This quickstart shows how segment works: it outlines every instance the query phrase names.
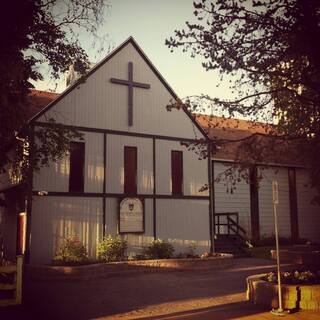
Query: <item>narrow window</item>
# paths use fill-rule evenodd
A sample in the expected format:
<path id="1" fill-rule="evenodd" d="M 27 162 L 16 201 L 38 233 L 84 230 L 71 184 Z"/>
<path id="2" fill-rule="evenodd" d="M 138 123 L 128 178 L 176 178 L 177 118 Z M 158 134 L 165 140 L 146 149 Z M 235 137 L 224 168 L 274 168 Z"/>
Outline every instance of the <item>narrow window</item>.
<path id="1" fill-rule="evenodd" d="M 127 194 L 137 194 L 137 148 L 135 147 L 129 147 L 125 146 L 124 149 L 124 193 Z"/>
<path id="2" fill-rule="evenodd" d="M 258 171 L 257 167 L 251 167 L 250 169 L 249 167 L 250 189 L 250 200 L 251 222 L 251 236 L 252 240 L 256 242 L 259 241 L 260 237 L 260 228 L 259 207 L 259 198 L 258 177 Z"/>
<path id="3" fill-rule="evenodd" d="M 299 229 L 298 218 L 297 199 L 296 178 L 296 173 L 295 168 L 288 168 L 289 191 L 290 210 L 291 228 L 291 238 L 293 242 L 295 242 L 299 240 Z"/>
<path id="4" fill-rule="evenodd" d="M 171 174 L 172 180 L 172 194 L 175 195 L 182 195 L 183 193 L 183 155 L 182 151 L 172 151 L 171 154 L 171 170 L 172 176 Z"/>
<path id="5" fill-rule="evenodd" d="M 84 190 L 84 175 L 85 153 L 85 143 L 81 142 L 71 142 L 70 151 L 70 166 L 69 187 L 69 191 L 72 192 L 83 192 Z"/>

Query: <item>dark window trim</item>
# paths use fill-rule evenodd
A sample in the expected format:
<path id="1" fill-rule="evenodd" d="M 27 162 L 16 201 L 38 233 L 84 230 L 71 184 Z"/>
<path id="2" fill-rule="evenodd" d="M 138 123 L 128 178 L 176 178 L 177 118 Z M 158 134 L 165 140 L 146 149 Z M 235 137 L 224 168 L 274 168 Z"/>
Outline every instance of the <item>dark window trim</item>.
<path id="1" fill-rule="evenodd" d="M 207 140 L 203 139 L 196 139 L 177 137 L 158 135 L 144 133 L 115 130 L 90 127 L 76 126 L 72 125 L 58 124 L 60 125 L 64 128 L 68 129 L 72 129 L 85 132 L 108 133 L 106 134 L 125 136 L 140 137 L 152 139 L 155 138 L 161 140 L 173 141 L 190 142 L 197 142 L 202 141 L 203 143 L 207 143 Z M 52 127 L 53 125 L 54 124 L 42 122 L 35 122 L 35 126 L 44 127 Z"/>
<path id="2" fill-rule="evenodd" d="M 172 195 L 183 195 L 184 193 L 184 175 L 183 156 L 183 151 L 175 150 L 171 150 L 171 189 Z M 173 182 L 174 180 L 173 178 L 175 174 L 174 170 L 173 155 L 174 153 L 182 155 L 181 156 L 181 180 L 179 184 L 179 186 L 180 190 L 174 190 L 174 186 Z"/>
<path id="3" fill-rule="evenodd" d="M 69 192 L 84 192 L 85 178 L 85 142 L 81 142 L 73 141 L 71 142 L 70 143 L 70 164 L 69 183 Z M 74 184 L 76 184 L 72 180 L 74 176 L 73 168 L 74 166 L 72 158 L 72 145 L 74 145 L 81 146 L 81 150 L 83 154 L 83 160 L 82 158 L 83 163 L 82 164 L 81 173 L 82 177 L 81 178 L 78 182 L 80 187 L 74 188 Z M 76 162 L 80 161 L 77 158 Z"/>
<path id="4" fill-rule="evenodd" d="M 297 198 L 296 177 L 296 172 L 295 168 L 288 168 L 288 173 L 289 195 L 289 199 L 290 215 L 291 237 L 291 238 L 293 242 L 297 242 L 299 239 L 299 226 L 298 215 Z"/>
<path id="5" fill-rule="evenodd" d="M 250 205 L 251 227 L 251 237 L 254 242 L 256 242 L 260 240 L 260 226 L 259 205 L 259 196 L 258 175 L 258 169 L 255 165 L 255 167 L 249 168 L 250 190 Z"/>
<path id="6" fill-rule="evenodd" d="M 124 182 L 123 191 L 125 195 L 136 195 L 138 192 L 138 152 L 138 148 L 134 146 L 124 146 Z M 126 183 L 126 166 L 125 168 L 126 162 L 126 158 L 125 160 L 126 154 L 126 150 L 134 150 L 135 154 L 135 169 L 134 167 L 135 173 L 135 184 L 134 189 L 133 191 L 129 190 L 126 190 L 129 188 L 127 184 Z"/>
<path id="7" fill-rule="evenodd" d="M 114 198 L 123 198 L 125 194 L 121 193 L 100 193 L 84 192 L 78 193 L 80 192 L 65 192 L 49 191 L 47 194 L 43 195 L 39 195 L 43 191 L 38 190 L 34 190 L 33 192 L 33 196 L 45 196 L 68 197 L 95 197 L 100 198 L 98 197 L 107 198 L 107 197 Z M 209 196 L 189 195 L 182 195 L 160 194 L 156 195 L 150 194 L 137 194 L 133 197 L 151 199 L 154 197 L 157 199 L 169 199 L 202 200 L 209 200 L 210 198 Z"/>

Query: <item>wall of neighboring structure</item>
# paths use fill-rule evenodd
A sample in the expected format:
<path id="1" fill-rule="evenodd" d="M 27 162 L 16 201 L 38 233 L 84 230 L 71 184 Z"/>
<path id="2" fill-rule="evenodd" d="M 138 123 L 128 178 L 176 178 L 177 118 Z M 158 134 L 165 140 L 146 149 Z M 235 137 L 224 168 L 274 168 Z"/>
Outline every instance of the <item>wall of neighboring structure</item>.
<path id="1" fill-rule="evenodd" d="M 214 162 L 214 179 L 216 180 L 220 177 L 220 180 L 214 182 L 214 193 L 215 213 L 235 212 L 239 212 L 239 222 L 242 227 L 246 230 L 249 237 L 250 237 L 251 222 L 250 217 L 250 186 L 243 180 L 237 182 L 235 186 L 232 186 L 232 180 L 224 175 L 225 171 L 230 168 L 230 163 L 218 162 Z"/>
<path id="2" fill-rule="evenodd" d="M 302 169 L 296 169 L 297 200 L 298 213 L 299 229 L 299 234 L 301 238 L 307 239 L 320 242 L 320 205 L 312 204 L 312 200 L 316 194 L 316 190 L 311 188 L 310 187 L 310 183 L 307 171 Z"/>
<path id="3" fill-rule="evenodd" d="M 280 167 L 271 167 L 269 168 L 260 168 L 259 172 L 262 176 L 262 179 L 259 184 L 259 206 L 260 228 L 260 238 L 267 237 L 274 235 L 274 218 L 273 209 L 272 186 L 272 181 L 278 181 L 279 197 L 279 203 L 277 207 L 278 225 L 280 237 L 291 238 L 291 227 L 290 212 L 289 193 L 288 170 L 289 169 Z"/>

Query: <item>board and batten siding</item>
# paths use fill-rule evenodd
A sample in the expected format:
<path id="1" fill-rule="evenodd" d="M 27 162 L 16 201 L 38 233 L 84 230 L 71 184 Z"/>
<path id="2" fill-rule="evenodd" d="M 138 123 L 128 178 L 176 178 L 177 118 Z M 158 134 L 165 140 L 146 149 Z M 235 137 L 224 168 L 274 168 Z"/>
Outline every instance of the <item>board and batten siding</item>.
<path id="1" fill-rule="evenodd" d="M 30 263 L 35 264 L 45 264 L 51 262 L 62 239 L 69 235 L 76 234 L 85 245 L 87 249 L 89 257 L 96 258 L 96 246 L 102 235 L 102 225 L 103 215 L 101 198 L 71 197 L 47 197 L 33 196 L 32 226 L 31 234 L 32 234 Z"/>
<path id="2" fill-rule="evenodd" d="M 299 234 L 300 238 L 306 239 L 319 242 L 320 240 L 320 205 L 312 204 L 312 200 L 317 193 L 315 189 L 310 188 L 309 174 L 306 170 L 302 169 L 296 169 L 296 177 L 297 199 L 298 216 L 299 228 Z"/>
<path id="3" fill-rule="evenodd" d="M 136 234 L 132 233 L 124 234 L 121 237 L 127 240 L 128 245 L 127 254 L 136 253 L 140 252 L 144 247 L 148 246 L 153 239 L 153 199 L 144 199 L 144 210 L 145 228 L 145 232 L 140 234 Z M 106 208 L 106 235 L 110 235 L 115 236 L 118 234 L 118 225 L 119 221 L 118 219 L 119 203 L 119 199 L 115 198 L 105 198 Z"/>
<path id="4" fill-rule="evenodd" d="M 267 168 L 259 168 L 259 175 L 262 175 L 262 178 L 259 182 L 259 208 L 260 230 L 260 238 L 274 236 L 274 219 L 273 206 L 272 185 L 272 181 L 278 181 L 279 199 L 279 203 L 277 207 L 278 224 L 279 234 L 280 237 L 291 238 L 291 232 L 290 208 L 289 197 L 289 192 L 288 169 L 283 167 L 275 168 L 277 167 L 271 167 Z"/>
<path id="5" fill-rule="evenodd" d="M 183 152 L 183 195 L 188 196 L 208 196 L 208 190 L 202 191 L 199 190 L 207 184 L 208 184 L 208 178 L 207 159 L 199 160 L 197 154 L 193 151 L 189 151 L 186 147 L 181 145 L 180 142 L 174 141 L 156 140 L 156 186 L 157 194 L 169 195 L 172 194 L 171 169 L 171 151 L 174 150 Z"/>
<path id="6" fill-rule="evenodd" d="M 209 219 L 208 209 L 209 205 L 209 200 L 205 200 L 165 199 L 158 199 L 156 204 L 157 216 L 157 237 L 164 240 L 168 240 L 174 247 L 176 253 L 182 252 L 186 252 L 188 246 L 194 241 L 196 244 L 197 253 L 201 253 L 210 250 Z"/>
<path id="7" fill-rule="evenodd" d="M 85 132 L 83 135 L 85 146 L 85 161 L 84 184 L 84 192 L 88 192 L 101 193 L 103 190 L 103 179 L 104 175 L 103 158 L 103 134 L 97 133 Z M 49 167 L 44 167 L 40 168 L 39 172 L 34 172 L 33 185 L 33 190 L 44 191 L 68 192 L 69 190 L 70 157 L 67 153 L 63 158 L 55 163 L 51 163 Z"/>
<path id="8" fill-rule="evenodd" d="M 129 42 L 120 51 L 100 67 L 95 70 L 86 80 L 86 81 L 67 94 L 42 116 L 37 120 L 45 122 L 46 119 L 53 118 L 59 123 L 63 124 L 99 128 L 168 136 L 181 137 L 194 139 L 196 134 L 198 138 L 204 138 L 198 129 L 185 113 L 181 110 L 174 109 L 169 113 L 165 107 L 172 102 L 173 97 L 132 44 Z M 133 88 L 133 126 L 128 127 L 128 87 L 110 82 L 111 78 L 128 80 L 128 63 L 133 62 L 133 80 L 137 82 L 145 83 L 150 85 L 150 89 Z"/>
<path id="9" fill-rule="evenodd" d="M 247 231 L 247 235 L 250 236 L 251 229 L 250 206 L 250 186 L 243 180 L 236 183 L 235 187 L 231 194 L 232 181 L 228 180 L 228 179 L 224 174 L 225 171 L 230 168 L 230 164 L 221 162 L 214 161 L 214 179 L 220 178 L 219 180 L 214 182 L 215 213 L 235 212 L 239 212 L 239 222 L 241 226 Z"/>
<path id="10" fill-rule="evenodd" d="M 106 168 L 107 166 L 106 175 L 106 191 L 109 193 L 124 193 L 124 147 L 126 146 L 137 147 L 137 190 L 138 194 L 152 194 L 153 190 L 153 143 L 152 139 L 146 138 L 140 138 L 109 134 L 107 135 Z"/>

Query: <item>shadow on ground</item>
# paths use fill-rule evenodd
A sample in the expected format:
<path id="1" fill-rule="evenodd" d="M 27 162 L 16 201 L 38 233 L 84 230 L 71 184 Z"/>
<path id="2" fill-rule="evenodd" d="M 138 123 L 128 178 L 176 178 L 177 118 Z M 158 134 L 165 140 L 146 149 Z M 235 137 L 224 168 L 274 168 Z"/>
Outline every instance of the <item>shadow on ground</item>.
<path id="1" fill-rule="evenodd" d="M 204 272 L 176 272 L 127 275 L 104 279 L 74 282 L 48 282 L 40 281 L 27 283 L 25 287 L 25 305 L 20 308 L 7 309 L 8 313 L 16 312 L 20 319 L 72 319 L 115 318 L 121 314 L 127 314 L 127 319 L 141 318 L 148 319 L 205 319 L 208 313 L 216 315 L 215 319 L 234 319 L 235 313 L 239 313 L 239 317 L 260 312 L 256 307 L 246 308 L 247 304 L 245 300 L 246 276 L 254 274 L 268 272 L 274 269 L 274 261 L 248 258 L 237 259 L 235 266 L 227 270 Z M 0 310 L 0 319 L 7 319 L 2 316 L 4 310 Z M 144 309 L 150 310 L 144 313 Z M 9 316 L 8 319 L 16 319 Z"/>

